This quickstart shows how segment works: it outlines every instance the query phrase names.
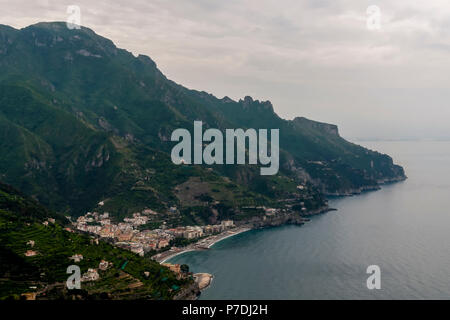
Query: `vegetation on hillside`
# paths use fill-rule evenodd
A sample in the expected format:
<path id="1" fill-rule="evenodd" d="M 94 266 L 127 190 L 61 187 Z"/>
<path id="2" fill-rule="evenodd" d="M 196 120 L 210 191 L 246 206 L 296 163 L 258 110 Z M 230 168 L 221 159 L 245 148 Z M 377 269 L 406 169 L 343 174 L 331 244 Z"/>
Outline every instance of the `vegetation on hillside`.
<path id="1" fill-rule="evenodd" d="M 129 251 L 115 247 L 102 241 L 95 242 L 91 237 L 67 231 L 61 223 L 65 218 L 52 213 L 33 200 L 27 198 L 9 186 L 0 183 L 0 299 L 20 299 L 23 293 L 37 292 L 37 299 L 53 299 L 57 298 L 68 299 L 171 299 L 184 287 L 193 282 L 188 279 L 177 279 L 175 274 L 168 269 L 149 259 L 141 257 Z M 69 265 L 79 265 L 82 275 L 90 268 L 98 269 L 99 263 L 104 260 L 112 264 L 106 271 L 99 270 L 100 280 L 81 283 L 81 289 L 67 290 L 66 281 L 69 276 L 66 272 Z M 84 258 L 78 262 L 68 259 L 76 254 L 81 254 Z M 35 256 L 24 256 L 28 250 L 34 251 Z M 53 216 L 54 222 L 48 222 Z"/>
<path id="2" fill-rule="evenodd" d="M 78 216 L 90 210 L 109 211 L 117 220 L 146 207 L 165 213 L 172 206 L 177 206 L 182 214 L 176 221 L 183 223 L 205 223 L 214 219 L 241 218 L 239 207 L 246 205 L 260 205 L 275 206 L 282 198 L 293 198 L 309 204 L 308 210 L 313 210 L 325 205 L 323 194 L 347 194 L 369 188 L 376 188 L 380 182 L 404 178 L 403 168 L 393 164 L 391 157 L 361 147 L 346 141 L 340 137 L 335 126 L 300 118 L 289 121 L 277 116 L 270 102 L 261 102 L 248 97 L 237 102 L 227 98 L 219 99 L 208 93 L 190 90 L 167 79 L 150 58 L 142 55 L 136 57 L 86 28 L 70 30 L 62 23 L 40 23 L 18 30 L 0 25 L 0 141 L 0 180 L 13 185 L 26 194 L 55 210 Z M 280 129 L 280 172 L 275 176 L 261 177 L 257 165 L 236 166 L 216 166 L 173 165 L 169 155 L 173 144 L 170 140 L 171 132 L 177 128 L 192 129 L 194 120 L 202 120 L 205 128 L 253 128 Z M 195 186 L 193 178 L 200 179 L 206 190 L 200 198 L 190 199 L 177 192 L 177 188 Z M 206 209 L 218 201 L 216 212 Z M 107 200 L 102 208 L 97 207 L 97 202 Z"/>

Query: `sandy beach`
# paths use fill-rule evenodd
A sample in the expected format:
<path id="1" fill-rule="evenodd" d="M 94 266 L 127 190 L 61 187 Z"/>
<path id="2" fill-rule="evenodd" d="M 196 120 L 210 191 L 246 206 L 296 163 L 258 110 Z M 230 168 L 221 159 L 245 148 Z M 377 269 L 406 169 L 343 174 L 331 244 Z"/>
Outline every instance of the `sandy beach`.
<path id="1" fill-rule="evenodd" d="M 206 250 L 211 248 L 215 244 L 226 239 L 234 236 L 241 233 L 251 230 L 250 228 L 240 227 L 234 229 L 225 231 L 221 233 L 216 235 L 212 235 L 206 238 L 202 239 L 195 243 L 181 248 L 172 248 L 169 250 L 156 255 L 151 258 L 161 263 L 163 263 L 172 258 L 176 256 L 187 252 L 201 250 Z"/>

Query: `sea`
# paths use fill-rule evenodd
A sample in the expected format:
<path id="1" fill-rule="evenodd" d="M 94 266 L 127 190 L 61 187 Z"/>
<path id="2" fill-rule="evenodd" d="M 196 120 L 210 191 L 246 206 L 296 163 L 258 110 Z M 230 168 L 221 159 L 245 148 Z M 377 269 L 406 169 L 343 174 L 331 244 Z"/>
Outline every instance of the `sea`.
<path id="1" fill-rule="evenodd" d="M 190 252 L 172 258 L 168 262 L 189 264 L 190 271 L 211 273 L 214 277 L 210 287 L 202 292 L 200 300 L 217 299 L 224 300 L 245 299 L 450 299 L 450 141 L 367 141 L 357 143 L 374 150 L 393 156 L 394 162 L 403 166 L 408 177 L 405 181 L 382 186 L 381 190 L 368 192 L 354 196 L 329 199 L 329 206 L 338 210 L 315 216 L 303 226 L 285 226 L 249 231 L 226 239 L 212 246 L 210 250 Z"/>

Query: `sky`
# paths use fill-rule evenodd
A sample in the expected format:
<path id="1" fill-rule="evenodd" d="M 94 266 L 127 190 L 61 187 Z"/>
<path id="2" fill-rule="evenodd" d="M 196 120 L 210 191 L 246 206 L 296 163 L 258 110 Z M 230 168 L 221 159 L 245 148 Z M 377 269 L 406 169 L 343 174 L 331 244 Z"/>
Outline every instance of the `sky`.
<path id="1" fill-rule="evenodd" d="M 354 140 L 363 139 L 450 139 L 450 2 L 446 0 L 371 0 L 117 0 L 113 1 L 95 0 L 63 1 L 41 0 L 0 0 L 0 23 L 20 28 L 42 21 L 68 21 L 67 5 L 78 5 L 81 11 L 81 24 L 110 39 L 119 47 L 137 54 L 149 55 L 167 77 L 189 88 L 209 92 L 220 98 L 227 96 L 237 101 L 247 95 L 259 100 L 271 100 L 278 115 L 286 119 L 302 116 L 319 121 L 338 124 L 341 135 Z"/>

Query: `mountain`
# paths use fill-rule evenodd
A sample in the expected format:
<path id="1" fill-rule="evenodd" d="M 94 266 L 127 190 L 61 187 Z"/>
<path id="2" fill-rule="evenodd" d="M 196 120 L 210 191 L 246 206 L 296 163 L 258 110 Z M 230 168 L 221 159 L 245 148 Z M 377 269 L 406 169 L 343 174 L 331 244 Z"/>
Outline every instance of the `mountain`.
<path id="1" fill-rule="evenodd" d="M 293 199 L 293 207 L 303 206 L 308 213 L 326 208 L 325 194 L 344 195 L 378 188 L 381 183 L 405 179 L 404 171 L 388 156 L 351 143 L 340 137 L 336 126 L 298 117 L 291 121 L 280 118 L 269 101 L 259 101 L 249 97 L 236 101 L 226 97 L 220 99 L 208 93 L 188 89 L 166 78 L 152 59 L 143 55 L 135 56 L 87 28 L 69 30 L 63 22 L 35 24 L 19 30 L 0 24 L 0 180 L 10 184 L 54 210 L 80 216 L 89 210 L 108 211 L 119 219 L 139 210 L 150 208 L 161 212 L 161 218 L 169 224 L 210 223 L 227 218 L 243 220 L 259 212 L 248 213 L 243 207 L 254 206 L 281 206 L 282 199 Z M 178 127 L 192 129 L 194 120 L 202 120 L 205 128 L 263 128 L 280 130 L 280 172 L 273 176 L 260 176 L 257 165 L 174 165 L 170 159 L 170 151 L 174 144 L 170 140 L 171 132 Z M 175 206 L 178 213 L 171 216 L 169 208 Z"/>

